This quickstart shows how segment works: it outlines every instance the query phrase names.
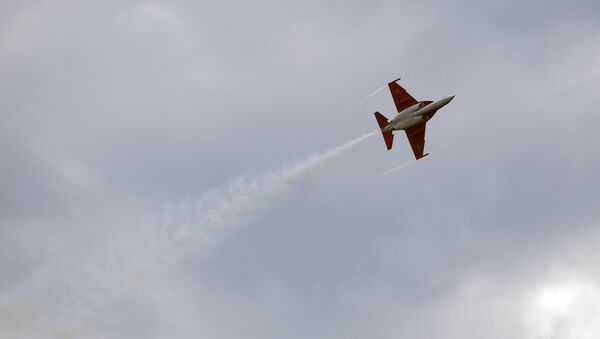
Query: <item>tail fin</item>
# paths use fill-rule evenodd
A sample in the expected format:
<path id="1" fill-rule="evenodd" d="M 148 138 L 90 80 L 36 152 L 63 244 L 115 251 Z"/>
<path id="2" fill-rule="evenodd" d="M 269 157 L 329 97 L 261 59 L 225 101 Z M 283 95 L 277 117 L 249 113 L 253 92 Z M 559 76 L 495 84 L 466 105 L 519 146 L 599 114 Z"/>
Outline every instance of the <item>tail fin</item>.
<path id="1" fill-rule="evenodd" d="M 388 119 L 378 112 L 375 112 L 374 114 L 381 130 L 382 130 L 386 127 L 389 123 Z M 394 135 L 393 135 L 392 131 L 385 132 L 381 131 L 388 150 L 392 149 L 393 139 Z"/>

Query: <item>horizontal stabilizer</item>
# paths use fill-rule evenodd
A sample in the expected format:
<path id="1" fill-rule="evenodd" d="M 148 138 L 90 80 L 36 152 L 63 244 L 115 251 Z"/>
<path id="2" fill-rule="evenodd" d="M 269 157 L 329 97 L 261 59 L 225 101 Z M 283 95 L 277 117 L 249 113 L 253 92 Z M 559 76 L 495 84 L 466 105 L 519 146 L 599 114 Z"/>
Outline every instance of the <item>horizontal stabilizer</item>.
<path id="1" fill-rule="evenodd" d="M 388 150 L 392 149 L 394 135 L 393 135 L 392 131 L 384 132 L 383 131 L 383 130 L 389 123 L 388 119 L 380 113 L 379 112 L 375 112 L 374 114 L 378 123 L 379 126 L 382 131 L 382 134 Z"/>

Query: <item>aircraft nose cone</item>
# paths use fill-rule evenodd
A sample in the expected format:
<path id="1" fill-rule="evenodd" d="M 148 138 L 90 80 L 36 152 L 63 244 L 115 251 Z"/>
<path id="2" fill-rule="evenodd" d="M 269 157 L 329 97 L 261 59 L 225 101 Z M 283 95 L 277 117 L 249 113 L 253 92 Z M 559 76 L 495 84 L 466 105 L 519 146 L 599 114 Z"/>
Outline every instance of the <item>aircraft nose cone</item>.
<path id="1" fill-rule="evenodd" d="M 455 96 L 453 94 L 452 96 L 448 96 L 440 100 L 440 102 L 442 105 L 443 106 L 447 105 L 449 103 L 453 100 Z"/>

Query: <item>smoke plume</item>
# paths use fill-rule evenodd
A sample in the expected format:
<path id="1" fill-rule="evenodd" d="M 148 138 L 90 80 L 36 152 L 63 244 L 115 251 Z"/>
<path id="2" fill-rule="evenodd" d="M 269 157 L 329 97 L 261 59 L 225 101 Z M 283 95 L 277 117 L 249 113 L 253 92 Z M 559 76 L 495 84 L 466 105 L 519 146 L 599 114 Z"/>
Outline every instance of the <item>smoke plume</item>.
<path id="1" fill-rule="evenodd" d="M 19 287 L 0 298 L 0 338 L 99 337 L 93 326 L 94 316 L 111 310 L 115 303 L 125 298 L 144 282 L 178 263 L 183 256 L 209 248 L 226 235 L 248 225 L 257 214 L 269 206 L 299 180 L 317 170 L 344 153 L 354 148 L 375 134 L 371 132 L 323 153 L 313 155 L 291 166 L 250 178 L 241 176 L 227 186 L 204 193 L 197 201 L 188 200 L 167 209 L 162 221 L 136 229 L 128 234 L 120 234 L 103 246 L 101 250 L 87 252 L 83 255 L 73 256 L 39 272 Z"/>

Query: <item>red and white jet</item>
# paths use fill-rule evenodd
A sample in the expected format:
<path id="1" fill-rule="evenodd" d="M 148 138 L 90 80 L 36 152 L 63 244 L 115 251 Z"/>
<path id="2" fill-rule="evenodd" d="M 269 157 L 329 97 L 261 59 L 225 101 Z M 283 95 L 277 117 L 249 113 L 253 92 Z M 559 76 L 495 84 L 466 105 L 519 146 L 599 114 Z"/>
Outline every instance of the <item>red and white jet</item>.
<path id="1" fill-rule="evenodd" d="M 394 134 L 393 131 L 400 130 L 405 131 L 412 148 L 414 155 L 417 160 L 429 154 L 423 154 L 424 150 L 426 122 L 430 120 L 438 110 L 449 103 L 455 96 L 449 96 L 437 101 L 418 101 L 411 96 L 404 88 L 397 84 L 399 78 L 388 84 L 393 100 L 399 114 L 390 121 L 379 112 L 374 113 L 384 138 L 388 151 L 392 148 Z"/>

